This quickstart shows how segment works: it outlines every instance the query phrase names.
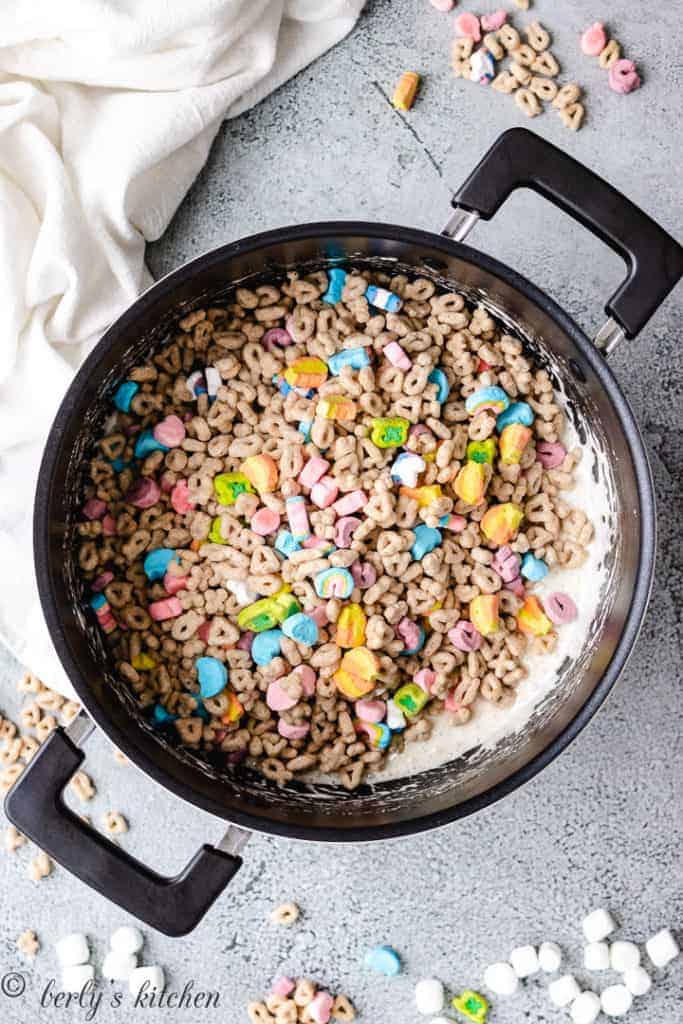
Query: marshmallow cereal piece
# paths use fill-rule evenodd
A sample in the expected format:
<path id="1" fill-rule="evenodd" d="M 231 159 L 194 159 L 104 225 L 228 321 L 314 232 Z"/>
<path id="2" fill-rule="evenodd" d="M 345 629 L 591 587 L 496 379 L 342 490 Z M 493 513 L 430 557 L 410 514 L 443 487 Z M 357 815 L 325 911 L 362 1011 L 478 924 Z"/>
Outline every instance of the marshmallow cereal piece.
<path id="1" fill-rule="evenodd" d="M 115 981 L 128 981 L 132 972 L 137 966 L 137 956 L 133 954 L 126 954 L 113 951 L 109 951 L 105 956 L 102 967 L 102 975 L 106 980 Z"/>
<path id="2" fill-rule="evenodd" d="M 497 962 L 487 967 L 484 973 L 484 985 L 497 995 L 506 996 L 514 994 L 518 987 L 519 983 L 518 977 L 513 968 L 508 962 Z"/>
<path id="3" fill-rule="evenodd" d="M 617 926 L 616 922 L 608 911 L 602 908 L 598 908 L 584 917 L 582 924 L 584 934 L 588 942 L 600 942 L 613 932 Z"/>
<path id="4" fill-rule="evenodd" d="M 558 970 L 562 962 L 562 951 L 559 945 L 553 942 L 543 942 L 539 948 L 538 955 L 539 965 L 542 970 L 547 973 L 552 973 Z"/>
<path id="5" fill-rule="evenodd" d="M 573 975 L 568 974 L 562 976 L 551 983 L 548 987 L 548 995 L 554 1005 L 561 1008 L 569 1006 L 580 994 L 580 988 Z"/>
<path id="6" fill-rule="evenodd" d="M 85 964 L 89 961 L 90 955 L 88 943 L 85 935 L 81 933 L 73 933 L 65 936 L 56 943 L 55 948 L 58 961 L 61 967 L 68 967 Z"/>
<path id="7" fill-rule="evenodd" d="M 640 965 L 640 952 L 636 944 L 631 942 L 619 940 L 610 945 L 609 952 L 610 964 L 613 970 L 623 974 L 628 970 L 632 969 Z"/>
<path id="8" fill-rule="evenodd" d="M 144 966 L 135 968 L 131 973 L 129 977 L 129 987 L 131 994 L 135 997 L 141 994 L 148 995 L 155 994 L 159 994 L 163 991 L 165 983 L 164 973 L 162 968 L 158 966 Z"/>
<path id="9" fill-rule="evenodd" d="M 608 82 L 611 89 L 618 94 L 627 94 L 639 88 L 641 84 L 641 79 L 637 72 L 635 63 L 627 59 L 622 58 L 616 61 L 609 70 Z"/>
<path id="10" fill-rule="evenodd" d="M 603 971 L 609 969 L 610 963 L 610 951 L 607 942 L 593 942 L 586 945 L 584 949 L 584 965 L 587 970 L 592 971 Z"/>
<path id="11" fill-rule="evenodd" d="M 598 57 L 607 43 L 607 36 L 602 22 L 595 22 L 582 34 L 580 43 L 582 52 L 588 56 Z"/>
<path id="12" fill-rule="evenodd" d="M 111 950 L 121 954 L 127 955 L 136 954 L 141 951 L 144 941 L 143 936 L 139 929 L 131 926 L 122 926 L 113 933 L 110 940 L 110 944 Z"/>
<path id="13" fill-rule="evenodd" d="M 471 12 L 463 12 L 456 17 L 455 22 L 455 28 L 458 35 L 471 38 L 476 42 L 480 41 L 481 37 L 481 30 L 479 18 Z"/>
<path id="14" fill-rule="evenodd" d="M 572 1003 L 570 1009 L 570 1015 L 574 1024 L 592 1024 L 597 1018 L 600 1013 L 601 1007 L 600 997 L 591 991 L 583 991 Z"/>
<path id="15" fill-rule="evenodd" d="M 614 1017 L 621 1017 L 628 1013 L 632 1005 L 633 999 L 632 995 L 628 989 L 623 983 L 607 987 L 601 994 L 601 1006 L 603 1011 L 607 1016 Z"/>
<path id="16" fill-rule="evenodd" d="M 420 1014 L 427 1015 L 438 1013 L 443 1009 L 444 1003 L 444 988 L 442 983 L 437 979 L 422 979 L 415 985 L 415 1001 L 417 1009 Z"/>
<path id="17" fill-rule="evenodd" d="M 93 966 L 89 964 L 81 964 L 63 967 L 61 977 L 61 987 L 62 991 L 70 993 L 81 993 L 87 984 L 94 982 L 95 970 Z"/>
<path id="18" fill-rule="evenodd" d="M 652 985 L 652 981 L 646 970 L 641 966 L 637 966 L 624 972 L 622 980 L 633 996 L 640 996 L 646 994 L 650 989 Z"/>
<path id="19" fill-rule="evenodd" d="M 514 948 L 510 955 L 509 959 L 514 971 L 518 978 L 525 978 L 538 972 L 540 967 L 537 951 L 533 945 L 526 945 Z"/>
<path id="20" fill-rule="evenodd" d="M 664 967 L 679 955 L 680 949 L 672 933 L 668 928 L 664 928 L 649 939 L 646 943 L 646 950 L 649 957 L 652 962 L 656 967 L 660 968 Z"/>

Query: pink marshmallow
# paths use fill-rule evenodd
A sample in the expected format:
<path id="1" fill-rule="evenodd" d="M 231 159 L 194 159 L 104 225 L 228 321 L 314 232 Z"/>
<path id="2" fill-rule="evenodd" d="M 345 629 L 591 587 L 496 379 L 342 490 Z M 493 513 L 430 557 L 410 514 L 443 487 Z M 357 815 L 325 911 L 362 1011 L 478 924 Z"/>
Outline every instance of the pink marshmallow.
<path id="1" fill-rule="evenodd" d="M 460 620 L 455 626 L 448 631 L 447 635 L 452 644 L 458 650 L 465 653 L 478 650 L 482 642 L 482 636 L 473 624 L 467 620 Z"/>
<path id="2" fill-rule="evenodd" d="M 307 1014 L 315 1024 L 327 1024 L 330 1019 L 333 1003 L 333 998 L 328 992 L 322 991 L 317 993 L 313 1000 L 307 1005 Z"/>
<path id="3" fill-rule="evenodd" d="M 447 529 L 453 532 L 460 532 L 464 530 L 467 524 L 466 518 L 460 515 L 450 514 L 447 522 L 443 528 Z"/>
<path id="4" fill-rule="evenodd" d="M 629 93 L 639 88 L 641 84 L 641 80 L 637 72 L 635 63 L 626 59 L 619 59 L 609 70 L 609 75 L 608 80 L 610 88 L 617 93 L 624 95 Z"/>
<path id="5" fill-rule="evenodd" d="M 316 622 L 319 628 L 326 628 L 329 624 L 326 611 L 326 605 L 322 604 L 317 606 L 311 611 L 307 612 Z"/>
<path id="6" fill-rule="evenodd" d="M 154 506 L 160 498 L 160 488 L 154 480 L 148 477 L 140 477 L 130 488 L 125 497 L 125 501 L 139 508 L 146 509 Z"/>
<path id="7" fill-rule="evenodd" d="M 414 682 L 430 695 L 431 693 L 431 688 L 436 680 L 436 673 L 430 669 L 424 668 L 417 672 L 414 678 Z"/>
<path id="8" fill-rule="evenodd" d="M 510 546 L 504 546 L 499 549 L 494 556 L 490 567 L 497 573 L 504 582 L 510 582 L 519 576 L 521 561 L 520 557 L 511 550 Z"/>
<path id="9" fill-rule="evenodd" d="M 116 522 L 111 514 L 106 514 L 102 520 L 102 528 L 104 536 L 115 536 L 117 532 L 116 527 Z"/>
<path id="10" fill-rule="evenodd" d="M 313 456 L 306 463 L 304 467 L 299 474 L 298 481 L 300 485 L 308 489 L 312 488 L 325 474 L 329 466 L 329 462 L 321 457 Z"/>
<path id="11" fill-rule="evenodd" d="M 294 990 L 297 984 L 293 980 L 287 977 L 280 977 L 273 982 L 272 989 L 273 994 L 285 997 L 289 996 Z"/>
<path id="12" fill-rule="evenodd" d="M 330 542 L 324 538 L 316 535 L 311 535 L 303 540 L 301 543 L 302 548 L 309 549 L 331 544 Z"/>
<path id="13" fill-rule="evenodd" d="M 325 508 L 330 506 L 335 500 L 339 490 L 333 478 L 328 476 L 324 476 L 312 487 L 310 495 L 312 501 L 318 508 Z"/>
<path id="14" fill-rule="evenodd" d="M 305 498 L 297 496 L 286 500 L 286 511 L 290 530 L 295 539 L 299 541 L 306 539 L 310 534 L 310 526 Z"/>
<path id="15" fill-rule="evenodd" d="M 175 485 L 171 493 L 171 504 L 175 512 L 179 514 L 186 514 L 193 510 L 194 506 L 190 499 L 190 494 L 188 485 L 186 479 L 180 479 Z"/>
<path id="16" fill-rule="evenodd" d="M 360 490 L 355 490 L 345 495 L 334 503 L 333 508 L 338 516 L 350 516 L 365 506 L 368 500 L 364 491 Z"/>
<path id="17" fill-rule="evenodd" d="M 342 549 L 346 549 L 350 548 L 353 535 L 360 524 L 360 520 L 354 516 L 344 516 L 338 520 L 335 526 L 335 543 L 338 548 Z"/>
<path id="18" fill-rule="evenodd" d="M 430 0 L 430 2 L 435 9 L 440 12 L 445 13 L 451 11 L 455 4 L 455 0 Z"/>
<path id="19" fill-rule="evenodd" d="M 114 574 L 110 571 L 106 571 L 100 575 L 91 583 L 91 589 L 96 592 L 102 591 L 114 578 Z"/>
<path id="20" fill-rule="evenodd" d="M 293 343 L 293 339 L 287 330 L 280 328 L 272 328 L 265 332 L 261 340 L 261 344 L 267 351 L 271 351 L 276 347 L 284 348 L 289 346 Z"/>
<path id="21" fill-rule="evenodd" d="M 406 650 L 412 650 L 419 644 L 421 635 L 419 626 L 414 622 L 405 616 L 398 624 L 396 628 L 396 633 L 404 642 Z"/>
<path id="22" fill-rule="evenodd" d="M 603 24 L 599 22 L 595 22 L 582 34 L 580 43 L 582 52 L 586 55 L 598 57 L 607 44 L 607 36 Z"/>
<path id="23" fill-rule="evenodd" d="M 377 576 L 376 570 L 372 564 L 368 562 L 363 562 L 355 561 L 351 567 L 351 574 L 357 587 L 362 590 L 370 588 L 376 582 Z"/>
<path id="24" fill-rule="evenodd" d="M 183 422 L 177 415 L 169 415 L 153 428 L 153 436 L 156 441 L 168 448 L 178 447 L 186 437 L 186 431 Z"/>
<path id="25" fill-rule="evenodd" d="M 149 614 L 154 621 L 161 621 L 179 616 L 183 610 L 181 603 L 177 597 L 169 597 L 169 598 L 154 602 L 148 606 L 148 610 Z"/>
<path id="26" fill-rule="evenodd" d="M 536 444 L 536 461 L 540 461 L 544 469 L 550 469 L 555 468 L 562 464 L 567 453 L 563 445 L 559 443 L 542 441 Z"/>
<path id="27" fill-rule="evenodd" d="M 481 41 L 481 30 L 479 20 L 472 12 L 463 12 L 455 18 L 455 28 L 458 35 L 471 38 L 476 42 Z"/>
<path id="28" fill-rule="evenodd" d="M 303 739 L 308 733 L 311 727 L 308 723 L 296 725 L 288 723 L 281 717 L 278 721 L 278 733 L 285 738 L 292 740 L 298 740 Z"/>
<path id="29" fill-rule="evenodd" d="M 297 701 L 291 697 L 280 685 L 276 680 L 269 684 L 266 695 L 266 703 L 271 710 L 278 711 L 288 710 L 295 706 Z"/>
<path id="30" fill-rule="evenodd" d="M 200 625 L 197 631 L 197 635 L 200 640 L 204 643 L 208 645 L 209 643 L 209 635 L 212 625 L 210 621 L 206 621 Z"/>
<path id="31" fill-rule="evenodd" d="M 317 678 L 313 669 L 308 665 L 302 665 L 296 667 L 293 672 L 298 678 L 302 686 L 305 697 L 311 697 L 315 694 Z"/>
<path id="32" fill-rule="evenodd" d="M 82 512 L 86 519 L 93 521 L 102 519 L 107 510 L 107 506 L 106 502 L 96 499 L 91 499 L 87 501 L 83 507 Z"/>
<path id="33" fill-rule="evenodd" d="M 281 518 L 277 512 L 269 508 L 260 508 L 253 516 L 250 522 L 250 526 L 252 531 L 259 536 L 266 536 L 276 533 L 279 529 Z"/>
<path id="34" fill-rule="evenodd" d="M 507 12 L 501 9 L 491 13 L 492 14 L 483 15 L 480 20 L 482 28 L 487 32 L 494 32 L 500 29 L 507 21 Z"/>
<path id="35" fill-rule="evenodd" d="M 379 723 L 385 718 L 386 712 L 386 702 L 379 700 L 357 700 L 354 706 L 357 717 L 363 721 L 373 723 Z"/>
<path id="36" fill-rule="evenodd" d="M 187 581 L 188 577 L 184 576 L 176 576 L 169 573 L 166 573 L 163 579 L 164 588 L 169 595 L 175 595 L 180 591 L 187 588 Z"/>
<path id="37" fill-rule="evenodd" d="M 547 616 L 553 623 L 558 624 L 568 623 L 574 621 L 578 615 L 578 611 L 576 605 L 572 599 L 568 594 L 559 592 L 554 592 L 543 599 L 543 606 Z"/>
<path id="38" fill-rule="evenodd" d="M 407 354 L 398 342 L 392 341 L 384 347 L 382 351 L 389 362 L 395 367 L 405 371 L 409 370 L 412 366 L 412 362 Z"/>

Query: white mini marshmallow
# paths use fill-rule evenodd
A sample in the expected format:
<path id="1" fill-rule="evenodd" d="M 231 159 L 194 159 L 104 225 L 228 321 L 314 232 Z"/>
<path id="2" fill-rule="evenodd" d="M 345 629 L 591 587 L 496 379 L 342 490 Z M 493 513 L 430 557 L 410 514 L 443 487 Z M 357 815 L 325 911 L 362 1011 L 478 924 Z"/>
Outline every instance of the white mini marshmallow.
<path id="1" fill-rule="evenodd" d="M 623 974 L 623 973 L 640 965 L 640 952 L 637 945 L 631 942 L 619 940 L 611 944 L 609 952 L 610 958 L 610 964 L 613 970 Z"/>
<path id="2" fill-rule="evenodd" d="M 584 918 L 582 923 L 584 934 L 588 942 L 598 942 L 603 940 L 616 929 L 617 925 L 609 912 L 604 909 L 600 908 L 591 912 Z"/>
<path id="3" fill-rule="evenodd" d="M 417 1009 L 420 1014 L 429 1015 L 438 1013 L 443 1009 L 444 1003 L 444 988 L 442 983 L 437 979 L 422 979 L 418 981 L 415 987 L 415 1001 Z"/>
<path id="4" fill-rule="evenodd" d="M 401 710 L 392 699 L 387 700 L 386 720 L 386 724 L 392 731 L 405 728 L 406 724 L 406 719 Z"/>
<path id="5" fill-rule="evenodd" d="M 680 950 L 675 938 L 668 928 L 664 928 L 649 939 L 646 943 L 646 949 L 649 957 L 655 966 L 659 968 L 663 968 L 680 954 Z"/>
<path id="6" fill-rule="evenodd" d="M 607 1016 L 618 1017 L 625 1015 L 631 1008 L 633 999 L 632 995 L 626 986 L 622 984 L 618 984 L 609 987 L 604 990 L 601 995 L 601 1006 L 603 1011 Z"/>
<path id="7" fill-rule="evenodd" d="M 222 383 L 222 380 L 219 372 L 215 367 L 207 366 L 205 369 L 205 383 L 206 381 L 208 395 L 212 397 L 216 395 L 218 390 Z"/>
<path id="8" fill-rule="evenodd" d="M 144 940 L 142 933 L 137 928 L 130 926 L 124 926 L 117 929 L 112 935 L 110 941 L 110 950 L 120 953 L 129 955 L 138 953 L 142 948 Z"/>
<path id="9" fill-rule="evenodd" d="M 609 945 L 605 942 L 593 942 L 586 945 L 584 949 L 584 967 L 590 971 L 604 971 L 609 969 L 610 965 L 610 950 Z"/>
<path id="10" fill-rule="evenodd" d="M 105 957 L 102 967 L 102 974 L 105 979 L 113 981 L 128 981 L 131 973 L 137 966 L 137 956 L 134 954 L 127 954 L 114 951 L 109 951 Z"/>
<path id="11" fill-rule="evenodd" d="M 642 966 L 638 966 L 624 972 L 622 980 L 633 996 L 641 996 L 645 994 L 650 990 L 652 983 L 650 976 Z"/>
<path id="12" fill-rule="evenodd" d="M 547 973 L 551 973 L 557 971 L 561 965 L 562 961 L 562 950 L 558 944 L 553 942 L 543 942 L 539 948 L 538 955 L 539 965 L 542 970 Z"/>
<path id="13" fill-rule="evenodd" d="M 61 985 L 62 991 L 72 993 L 81 993 L 88 982 L 94 981 L 95 970 L 93 966 L 88 964 L 81 964 L 68 966 L 63 968 L 61 978 Z"/>
<path id="14" fill-rule="evenodd" d="M 144 995 L 159 994 L 163 991 L 165 979 L 163 969 L 157 966 L 144 966 L 135 968 L 130 974 L 129 979 L 129 987 L 131 994 L 135 997 L 142 992 Z"/>
<path id="15" fill-rule="evenodd" d="M 62 938 L 56 943 L 55 948 L 59 964 L 63 967 L 67 967 L 86 964 L 90 957 L 90 953 L 87 940 L 85 935 L 81 933 L 72 933 Z"/>
<path id="16" fill-rule="evenodd" d="M 580 995 L 581 991 L 577 982 L 573 975 L 568 974 L 562 976 L 551 983 L 548 987 L 548 994 L 552 1002 L 557 1006 L 562 1008 L 568 1006 Z"/>
<path id="17" fill-rule="evenodd" d="M 510 964 L 506 962 L 498 962 L 487 967 L 484 973 L 484 985 L 496 994 L 504 996 L 512 995 L 517 990 L 519 982 L 517 975 Z"/>
<path id="18" fill-rule="evenodd" d="M 585 991 L 580 993 L 572 1003 L 570 1009 L 570 1015 L 574 1024 L 593 1024 L 600 1013 L 601 1007 L 600 997 L 591 991 Z"/>
<path id="19" fill-rule="evenodd" d="M 538 955 L 534 946 L 528 945 L 514 948 L 510 955 L 509 959 L 515 973 L 519 979 L 528 977 L 538 972 L 540 967 Z"/>

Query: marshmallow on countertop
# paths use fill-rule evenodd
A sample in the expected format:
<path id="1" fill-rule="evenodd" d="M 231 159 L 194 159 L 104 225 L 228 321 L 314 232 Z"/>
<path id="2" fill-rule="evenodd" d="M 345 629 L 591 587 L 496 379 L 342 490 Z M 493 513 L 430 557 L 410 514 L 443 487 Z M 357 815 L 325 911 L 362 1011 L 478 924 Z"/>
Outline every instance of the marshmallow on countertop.
<path id="1" fill-rule="evenodd" d="M 137 928 L 130 926 L 124 926 L 117 929 L 112 935 L 110 941 L 111 950 L 121 954 L 137 954 L 142 948 L 144 940 L 141 932 Z"/>
<path id="2" fill-rule="evenodd" d="M 680 950 L 675 938 L 668 928 L 663 928 L 646 942 L 646 948 L 649 958 L 656 967 L 660 968 L 664 967 L 679 955 Z"/>
<path id="3" fill-rule="evenodd" d="M 102 975 L 106 980 L 115 981 L 128 981 L 132 972 L 137 966 L 137 955 L 122 953 L 111 950 L 107 954 L 104 959 L 102 967 Z"/>
<path id="4" fill-rule="evenodd" d="M 85 935 L 81 933 L 72 933 L 62 938 L 56 943 L 55 948 L 59 964 L 63 967 L 68 967 L 87 964 L 90 958 L 90 953 L 88 943 Z"/>
<path id="5" fill-rule="evenodd" d="M 570 1009 L 570 1014 L 573 1024 L 592 1024 L 597 1018 L 601 1010 L 601 1004 L 600 997 L 591 991 L 583 991 L 572 1003 Z"/>
<path id="6" fill-rule="evenodd" d="M 439 1012 L 443 1009 L 444 1003 L 444 988 L 442 983 L 437 979 L 422 979 L 415 985 L 415 1001 L 416 1007 L 419 1013 L 425 1015 L 431 1015 Z"/>
<path id="7" fill-rule="evenodd" d="M 613 970 L 623 974 L 628 970 L 632 969 L 640 965 L 640 952 L 636 944 L 631 942 L 618 940 L 612 943 L 609 950 L 610 964 Z"/>
<path id="8" fill-rule="evenodd" d="M 623 982 L 633 996 L 641 996 L 647 993 L 653 985 L 650 977 L 646 970 L 641 966 L 637 966 L 624 972 L 623 977 Z"/>
<path id="9" fill-rule="evenodd" d="M 609 912 L 602 907 L 591 912 L 584 918 L 582 923 L 584 934 L 588 942 L 600 942 L 615 930 L 617 926 L 616 923 Z"/>
<path id="10" fill-rule="evenodd" d="M 163 991 L 165 982 L 163 969 L 157 966 L 144 966 L 135 968 L 131 973 L 129 977 L 129 988 L 131 993 L 134 997 L 144 991 L 145 994 L 159 994 Z"/>
<path id="11" fill-rule="evenodd" d="M 548 987 L 548 995 L 555 1006 L 562 1008 L 568 1006 L 582 993 L 573 975 L 568 974 L 562 976 L 551 983 Z"/>
<path id="12" fill-rule="evenodd" d="M 81 993 L 84 987 L 90 982 L 94 982 L 95 971 L 93 966 L 89 964 L 80 964 L 67 966 L 63 968 L 61 978 L 61 985 L 62 991 L 70 993 Z"/>
<path id="13" fill-rule="evenodd" d="M 604 990 L 601 995 L 601 1004 L 602 1010 L 607 1016 L 614 1017 L 621 1017 L 628 1013 L 632 1004 L 633 998 L 628 988 L 622 984 L 618 984 L 609 987 Z"/>
<path id="14" fill-rule="evenodd" d="M 522 979 L 532 975 L 538 972 L 540 967 L 538 955 L 534 946 L 528 945 L 514 948 L 510 955 L 509 959 L 514 971 L 518 978 Z"/>
<path id="15" fill-rule="evenodd" d="M 538 955 L 539 965 L 542 970 L 547 973 L 552 973 L 558 970 L 562 962 L 562 951 L 559 945 L 553 942 L 543 942 L 539 948 Z"/>
<path id="16" fill-rule="evenodd" d="M 487 967 L 484 973 L 484 985 L 496 994 L 504 996 L 511 995 L 517 990 L 519 982 L 517 975 L 511 965 L 506 962 L 498 962 Z"/>
<path id="17" fill-rule="evenodd" d="M 609 969 L 610 965 L 610 950 L 609 945 L 605 942 L 591 942 L 584 947 L 584 967 L 590 971 L 604 971 Z"/>

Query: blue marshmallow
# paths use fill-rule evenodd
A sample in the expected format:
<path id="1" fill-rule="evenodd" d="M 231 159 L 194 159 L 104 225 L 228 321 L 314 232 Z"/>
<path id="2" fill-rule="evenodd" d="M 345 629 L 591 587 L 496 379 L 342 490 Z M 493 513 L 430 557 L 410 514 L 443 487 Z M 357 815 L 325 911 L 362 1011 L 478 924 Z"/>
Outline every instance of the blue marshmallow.
<path id="1" fill-rule="evenodd" d="M 117 389 L 113 397 L 113 403 L 121 412 L 128 413 L 130 409 L 131 403 L 133 398 L 139 390 L 139 383 L 132 381 L 124 381 Z"/>
<path id="2" fill-rule="evenodd" d="M 362 346 L 345 349 L 331 356 L 327 361 L 329 370 L 334 375 L 338 375 L 343 367 L 349 366 L 353 369 L 358 370 L 362 369 L 370 364 L 370 359 L 366 348 Z"/>
<path id="3" fill-rule="evenodd" d="M 143 458 L 155 451 L 159 450 L 165 452 L 169 451 L 169 448 L 155 439 L 151 430 L 144 430 L 137 438 L 134 450 L 134 454 L 136 458 Z"/>
<path id="4" fill-rule="evenodd" d="M 197 659 L 195 663 L 200 687 L 201 698 L 206 699 L 216 696 L 224 690 L 228 680 L 228 672 L 226 666 L 215 657 L 204 656 Z"/>
<path id="5" fill-rule="evenodd" d="M 372 285 L 369 285 L 364 293 L 367 300 L 370 304 L 387 312 L 398 313 L 403 305 L 403 301 L 398 295 L 383 288 Z"/>
<path id="6" fill-rule="evenodd" d="M 274 545 L 276 551 L 286 558 L 293 552 L 300 549 L 301 545 L 294 537 L 290 531 L 286 530 L 281 530 L 277 535 Z"/>
<path id="7" fill-rule="evenodd" d="M 530 406 L 524 402 L 515 402 L 497 416 L 496 423 L 496 428 L 499 433 L 507 426 L 513 424 L 518 424 L 530 427 L 534 421 L 534 414 Z"/>
<path id="8" fill-rule="evenodd" d="M 318 642 L 319 631 L 317 623 L 312 617 L 300 612 L 286 618 L 282 624 L 282 631 L 285 636 L 299 643 L 311 646 Z"/>
<path id="9" fill-rule="evenodd" d="M 440 367 L 435 367 L 430 373 L 428 377 L 428 382 L 432 383 L 437 385 L 437 401 L 442 405 L 447 399 L 450 392 L 450 386 L 446 374 Z"/>
<path id="10" fill-rule="evenodd" d="M 155 704 L 152 714 L 152 720 L 155 725 L 160 726 L 168 724 L 177 720 L 179 716 L 172 714 L 161 704 Z"/>
<path id="11" fill-rule="evenodd" d="M 421 560 L 429 553 L 442 544 L 442 535 L 439 529 L 433 528 L 423 524 L 419 524 L 412 529 L 415 536 L 415 540 L 411 548 L 411 555 L 414 560 Z"/>
<path id="12" fill-rule="evenodd" d="M 400 972 L 401 966 L 399 957 L 396 951 L 390 946 L 379 946 L 369 950 L 364 957 L 365 966 L 376 972 L 384 975 L 388 977 L 397 976 Z"/>
<path id="13" fill-rule="evenodd" d="M 335 304 L 341 301 L 347 275 L 346 271 L 340 268 L 334 268 L 327 271 L 328 279 L 328 289 L 321 297 L 322 301 L 331 304 Z"/>
<path id="14" fill-rule="evenodd" d="M 143 563 L 144 572 L 149 580 L 155 580 L 162 579 L 165 575 L 169 566 L 173 562 L 179 563 L 180 559 L 175 550 L 163 548 L 151 550 L 146 556 Z"/>
<path id="15" fill-rule="evenodd" d="M 536 558 L 532 553 L 527 553 L 522 557 L 521 568 L 521 575 L 533 582 L 538 582 L 547 576 L 549 572 L 549 567 L 542 559 Z"/>
<path id="16" fill-rule="evenodd" d="M 284 634 L 281 629 L 270 629 L 256 634 L 253 639 L 251 647 L 251 654 L 255 663 L 260 666 L 264 666 L 268 664 L 275 658 L 279 656 L 281 649 L 281 640 Z"/>

